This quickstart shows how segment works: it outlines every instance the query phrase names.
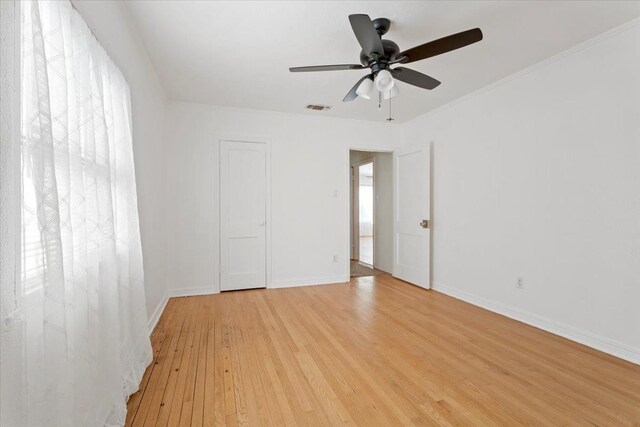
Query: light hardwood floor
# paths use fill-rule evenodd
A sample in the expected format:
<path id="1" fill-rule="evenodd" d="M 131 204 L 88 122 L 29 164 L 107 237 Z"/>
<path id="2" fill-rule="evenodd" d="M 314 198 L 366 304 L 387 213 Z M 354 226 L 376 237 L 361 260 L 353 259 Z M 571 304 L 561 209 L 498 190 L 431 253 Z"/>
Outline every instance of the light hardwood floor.
<path id="1" fill-rule="evenodd" d="M 640 425 L 640 367 L 433 291 L 424 290 L 386 276 L 355 278 L 350 283 L 274 290 L 256 290 L 171 299 L 152 336 L 155 358 L 142 379 L 140 391 L 129 399 L 127 426 L 299 425 L 520 425 Z"/>

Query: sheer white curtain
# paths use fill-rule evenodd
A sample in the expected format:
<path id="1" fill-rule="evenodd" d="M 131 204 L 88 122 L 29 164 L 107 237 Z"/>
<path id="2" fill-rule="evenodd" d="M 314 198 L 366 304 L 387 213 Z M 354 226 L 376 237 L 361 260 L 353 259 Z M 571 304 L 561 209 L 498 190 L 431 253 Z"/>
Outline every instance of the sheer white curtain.
<path id="1" fill-rule="evenodd" d="M 15 392 L 25 393 L 24 426 L 83 426 L 123 425 L 127 396 L 136 390 L 145 368 L 152 359 L 144 300 L 142 257 L 139 229 L 131 133 L 130 96 L 126 81 L 69 1 L 30 1 L 22 3 L 22 277 L 20 290 L 25 362 L 22 382 Z"/>

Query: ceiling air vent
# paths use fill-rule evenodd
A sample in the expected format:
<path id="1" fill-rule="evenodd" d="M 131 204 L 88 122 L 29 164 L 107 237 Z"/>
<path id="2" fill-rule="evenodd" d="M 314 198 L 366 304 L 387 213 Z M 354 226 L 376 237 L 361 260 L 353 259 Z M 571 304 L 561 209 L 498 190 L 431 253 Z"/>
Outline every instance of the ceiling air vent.
<path id="1" fill-rule="evenodd" d="M 318 111 L 328 110 L 331 109 L 331 106 L 323 105 L 310 104 L 306 106 L 306 110 L 307 109 Z"/>

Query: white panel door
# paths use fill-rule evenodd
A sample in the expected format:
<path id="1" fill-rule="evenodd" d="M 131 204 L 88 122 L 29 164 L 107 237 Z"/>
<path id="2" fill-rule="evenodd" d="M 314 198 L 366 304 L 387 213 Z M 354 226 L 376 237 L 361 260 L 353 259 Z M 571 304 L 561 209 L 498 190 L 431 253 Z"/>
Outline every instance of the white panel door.
<path id="1" fill-rule="evenodd" d="M 405 147 L 394 152 L 395 164 L 395 177 L 394 181 L 395 193 L 394 219 L 395 223 L 394 232 L 394 276 L 408 282 L 428 289 L 430 285 L 430 220 L 430 153 L 428 145 Z"/>
<path id="2" fill-rule="evenodd" d="M 220 284 L 223 291 L 266 287 L 266 151 L 264 143 L 221 141 L 220 152 L 220 208 L 221 263 Z"/>

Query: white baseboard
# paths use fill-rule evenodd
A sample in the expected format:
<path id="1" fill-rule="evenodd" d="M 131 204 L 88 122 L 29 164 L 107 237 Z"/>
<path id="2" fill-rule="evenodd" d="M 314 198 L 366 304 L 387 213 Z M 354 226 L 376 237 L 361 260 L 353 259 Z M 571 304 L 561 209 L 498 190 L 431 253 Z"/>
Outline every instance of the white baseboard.
<path id="1" fill-rule="evenodd" d="M 210 287 L 198 287 L 196 288 L 187 288 L 171 289 L 168 291 L 170 297 L 178 297 L 193 296 L 210 295 L 219 293 L 219 291 Z"/>
<path id="2" fill-rule="evenodd" d="M 272 280 L 270 284 L 267 288 L 270 289 L 286 288 L 304 286 L 331 284 L 345 283 L 349 281 L 349 277 L 339 276 L 327 276 L 325 277 L 306 278 L 296 279 L 276 280 Z"/>
<path id="3" fill-rule="evenodd" d="M 309 278 L 305 279 L 277 280 L 271 282 L 267 287 L 267 289 L 272 289 L 304 286 L 328 284 L 343 283 L 348 282 L 348 278 L 346 279 L 342 276 L 331 276 L 329 277 Z M 217 294 L 221 291 L 208 287 L 199 287 L 195 288 L 188 288 L 170 289 L 168 292 L 168 297 L 177 297 L 196 296 Z"/>
<path id="4" fill-rule="evenodd" d="M 481 297 L 447 286 L 433 282 L 432 289 L 458 299 L 538 328 L 554 334 L 628 361 L 640 365 L 640 349 L 572 327 L 495 301 Z"/>
<path id="5" fill-rule="evenodd" d="M 165 293 L 162 298 L 160 302 L 154 311 L 151 317 L 148 321 L 148 326 L 149 334 L 151 335 L 165 308 L 167 304 L 169 296 L 168 293 Z"/>

